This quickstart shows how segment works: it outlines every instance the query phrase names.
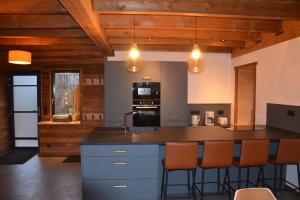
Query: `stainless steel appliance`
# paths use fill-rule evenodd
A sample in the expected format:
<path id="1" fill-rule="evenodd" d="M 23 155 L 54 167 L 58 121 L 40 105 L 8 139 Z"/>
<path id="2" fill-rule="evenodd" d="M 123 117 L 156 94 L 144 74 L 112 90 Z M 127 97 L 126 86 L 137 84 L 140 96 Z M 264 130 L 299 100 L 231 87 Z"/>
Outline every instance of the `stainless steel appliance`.
<path id="1" fill-rule="evenodd" d="M 194 111 L 196 110 L 192 111 L 191 112 L 191 125 L 194 126 L 198 126 L 200 122 L 201 118 L 200 117 L 200 111 Z"/>
<path id="2" fill-rule="evenodd" d="M 214 115 L 214 111 L 206 111 L 205 114 L 205 125 L 209 126 L 213 126 L 215 122 Z"/>
<path id="3" fill-rule="evenodd" d="M 158 82 L 134 82 L 133 85 L 133 104 L 132 108 L 133 112 L 133 126 L 136 127 L 159 127 L 160 125 L 160 83 Z"/>

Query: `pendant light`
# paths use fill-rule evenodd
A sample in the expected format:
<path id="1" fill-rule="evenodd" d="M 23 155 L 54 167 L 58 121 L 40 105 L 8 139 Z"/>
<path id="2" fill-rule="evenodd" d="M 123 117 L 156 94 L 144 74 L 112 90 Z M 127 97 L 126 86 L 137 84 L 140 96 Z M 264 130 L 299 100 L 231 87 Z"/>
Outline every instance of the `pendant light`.
<path id="1" fill-rule="evenodd" d="M 31 53 L 26 51 L 14 50 L 10 50 L 8 53 L 8 62 L 12 64 L 27 65 L 31 64 Z"/>
<path id="2" fill-rule="evenodd" d="M 203 71 L 203 67 L 204 63 L 203 62 L 203 58 L 202 53 L 197 43 L 197 17 L 195 17 L 195 42 L 189 59 L 188 66 L 190 72 L 193 73 L 199 73 Z"/>
<path id="3" fill-rule="evenodd" d="M 132 17 L 134 18 L 133 23 L 133 29 L 134 27 L 133 34 L 133 44 L 131 46 L 130 51 L 129 49 L 128 59 L 125 63 L 125 65 L 128 71 L 134 73 L 141 71 L 142 67 L 142 64 L 140 56 L 140 52 L 137 45 L 135 41 L 135 15 Z"/>

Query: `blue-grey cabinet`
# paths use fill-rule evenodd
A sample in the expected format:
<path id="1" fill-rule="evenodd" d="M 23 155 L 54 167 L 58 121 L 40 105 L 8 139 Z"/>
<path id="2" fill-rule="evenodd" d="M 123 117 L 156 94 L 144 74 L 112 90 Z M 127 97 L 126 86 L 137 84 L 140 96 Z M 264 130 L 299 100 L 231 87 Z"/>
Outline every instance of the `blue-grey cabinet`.
<path id="1" fill-rule="evenodd" d="M 113 200 L 117 199 L 128 200 L 159 200 L 159 145 L 81 145 L 81 161 L 83 188 L 83 199 L 88 200 Z"/>
<path id="2" fill-rule="evenodd" d="M 187 118 L 187 112 L 188 108 L 187 101 L 187 75 L 188 71 L 186 62 L 161 62 L 161 122 L 162 126 L 184 126 L 188 125 Z"/>

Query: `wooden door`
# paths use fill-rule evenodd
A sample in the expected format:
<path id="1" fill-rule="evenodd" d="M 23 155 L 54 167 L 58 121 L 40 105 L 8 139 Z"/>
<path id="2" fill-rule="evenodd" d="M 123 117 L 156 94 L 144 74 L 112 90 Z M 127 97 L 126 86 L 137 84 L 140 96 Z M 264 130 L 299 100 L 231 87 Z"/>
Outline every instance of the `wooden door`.
<path id="1" fill-rule="evenodd" d="M 237 125 L 255 125 L 255 110 L 256 88 L 256 68 L 257 62 L 235 67 L 235 117 L 234 124 Z"/>

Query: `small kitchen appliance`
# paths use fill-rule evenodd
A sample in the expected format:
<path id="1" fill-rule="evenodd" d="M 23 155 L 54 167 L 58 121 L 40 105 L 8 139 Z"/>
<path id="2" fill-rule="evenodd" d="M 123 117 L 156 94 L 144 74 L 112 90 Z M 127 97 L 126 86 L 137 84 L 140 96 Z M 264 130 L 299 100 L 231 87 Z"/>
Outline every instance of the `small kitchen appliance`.
<path id="1" fill-rule="evenodd" d="M 199 126 L 200 120 L 201 120 L 200 117 L 200 111 L 191 111 L 191 125 L 194 126 Z"/>
<path id="2" fill-rule="evenodd" d="M 218 115 L 218 119 L 217 122 L 219 126 L 223 127 L 227 127 L 228 125 L 228 118 L 226 117 L 224 117 L 224 111 L 223 110 L 219 110 L 217 111 Z"/>
<path id="3" fill-rule="evenodd" d="M 208 126 L 214 126 L 215 122 L 214 115 L 214 111 L 206 111 L 205 114 L 205 125 Z"/>

